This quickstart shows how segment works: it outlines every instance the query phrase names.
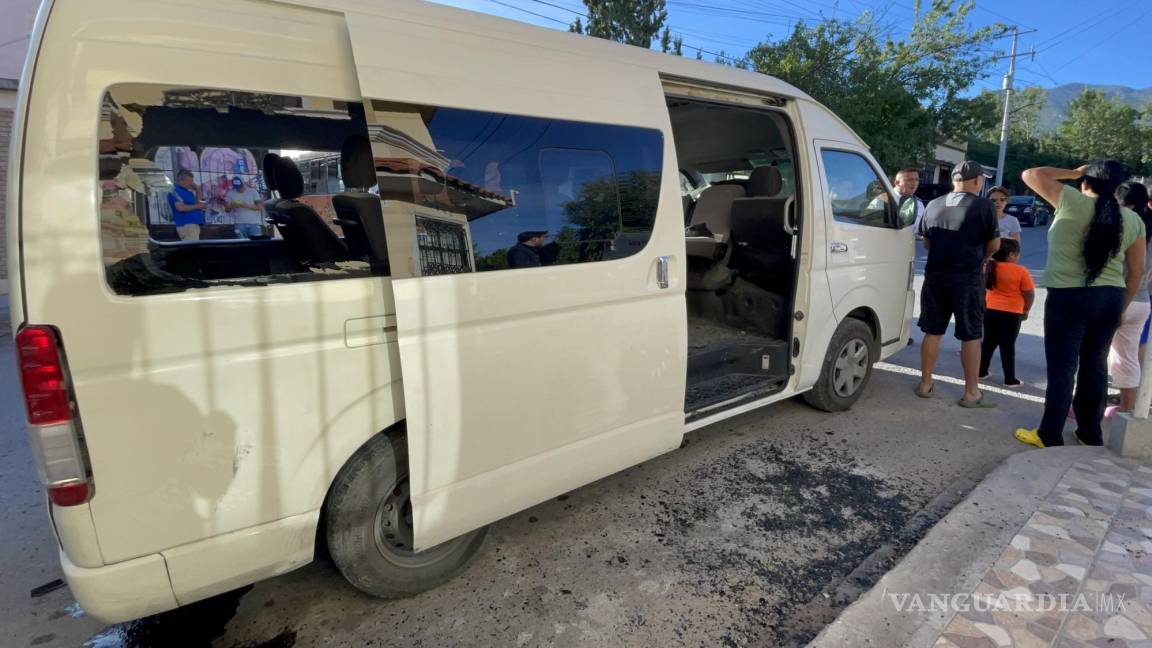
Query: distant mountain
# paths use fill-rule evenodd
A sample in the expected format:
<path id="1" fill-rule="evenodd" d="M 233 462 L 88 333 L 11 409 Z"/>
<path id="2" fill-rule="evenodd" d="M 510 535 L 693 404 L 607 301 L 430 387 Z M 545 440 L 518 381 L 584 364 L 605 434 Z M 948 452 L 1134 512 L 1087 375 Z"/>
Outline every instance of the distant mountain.
<path id="1" fill-rule="evenodd" d="M 1138 108 L 1148 107 L 1152 102 L 1152 88 L 1136 89 L 1123 86 L 1107 85 L 1095 85 L 1079 83 L 1071 83 L 1047 89 L 1047 102 L 1040 115 L 1040 127 L 1047 131 L 1053 130 L 1064 120 L 1069 103 L 1086 89 L 1092 89 L 1102 92 L 1109 97 L 1116 97 L 1125 103 Z"/>

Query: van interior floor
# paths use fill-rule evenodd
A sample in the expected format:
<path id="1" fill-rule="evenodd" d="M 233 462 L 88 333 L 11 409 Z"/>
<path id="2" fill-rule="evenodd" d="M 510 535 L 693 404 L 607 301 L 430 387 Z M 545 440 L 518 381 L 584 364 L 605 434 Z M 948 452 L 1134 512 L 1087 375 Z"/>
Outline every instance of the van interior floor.
<path id="1" fill-rule="evenodd" d="M 788 380 L 788 345 L 786 340 L 770 337 L 696 317 L 688 317 L 688 371 L 685 401 L 685 410 L 690 416 L 709 406 L 742 397 L 751 400 L 782 390 Z"/>

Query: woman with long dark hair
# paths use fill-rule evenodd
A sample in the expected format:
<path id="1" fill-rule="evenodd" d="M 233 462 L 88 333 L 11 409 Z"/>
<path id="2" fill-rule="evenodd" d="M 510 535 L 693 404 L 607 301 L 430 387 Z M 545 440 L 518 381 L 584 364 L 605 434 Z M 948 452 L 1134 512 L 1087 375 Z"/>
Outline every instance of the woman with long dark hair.
<path id="1" fill-rule="evenodd" d="M 1025 170 L 1023 182 L 1057 209 L 1047 236 L 1049 245 L 1044 281 L 1047 292 L 1044 321 L 1044 338 L 1048 380 L 1043 418 L 1038 429 L 1016 429 L 1016 439 L 1038 447 L 1063 446 L 1063 429 L 1070 403 L 1077 421 L 1076 438 L 1085 445 L 1102 445 L 1101 425 L 1107 394 L 1107 364 L 1109 345 L 1125 311 L 1138 291 L 1144 270 L 1146 250 L 1145 227 L 1139 216 L 1119 204 L 1114 191 L 1128 177 L 1122 166 L 1114 160 L 1103 160 L 1072 170 L 1044 167 Z M 1079 181 L 1078 191 L 1061 181 Z"/>
<path id="2" fill-rule="evenodd" d="M 1152 277 L 1152 256 L 1146 255 L 1145 267 L 1141 284 L 1132 302 L 1125 311 L 1122 322 L 1113 339 L 1109 356 L 1109 371 L 1113 386 L 1120 390 L 1120 401 L 1117 406 L 1107 408 L 1106 417 L 1117 412 L 1130 412 L 1134 409 L 1142 372 L 1143 347 L 1147 343 L 1149 315 L 1152 310 L 1149 297 L 1149 282 Z M 1116 192 L 1116 197 L 1121 206 L 1131 209 L 1139 216 L 1145 225 L 1146 241 L 1152 239 L 1152 212 L 1148 204 L 1148 191 L 1142 183 L 1130 181 L 1120 185 Z"/>

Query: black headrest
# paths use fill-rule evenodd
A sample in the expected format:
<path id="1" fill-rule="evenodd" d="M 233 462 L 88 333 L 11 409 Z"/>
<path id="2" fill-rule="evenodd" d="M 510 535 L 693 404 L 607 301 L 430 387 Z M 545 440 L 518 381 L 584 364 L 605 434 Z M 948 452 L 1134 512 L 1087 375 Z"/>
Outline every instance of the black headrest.
<path id="1" fill-rule="evenodd" d="M 273 172 L 272 171 L 276 165 L 281 159 L 279 155 L 272 153 L 267 153 L 264 157 L 262 162 L 263 166 L 262 169 L 265 182 L 269 191 L 276 191 L 277 189 Z"/>
<path id="2" fill-rule="evenodd" d="M 787 220 L 790 198 L 774 197 L 751 197 L 735 199 L 732 203 L 731 214 L 731 238 L 737 245 L 746 244 L 756 247 L 775 247 L 790 246 L 792 237 L 785 228 Z"/>
<path id="3" fill-rule="evenodd" d="M 354 135 L 345 139 L 342 147 L 340 159 L 342 178 L 345 187 L 353 187 L 363 189 L 377 185 L 377 181 L 371 144 L 367 137 L 362 135 Z"/>
<path id="4" fill-rule="evenodd" d="M 273 185 L 283 199 L 295 199 L 304 194 L 303 176 L 292 159 L 281 157 L 274 161 L 272 167 Z"/>
<path id="5" fill-rule="evenodd" d="M 762 166 L 754 169 L 750 175 L 746 185 L 748 197 L 767 197 L 776 196 L 780 191 L 782 187 L 782 176 L 778 168 L 773 166 Z"/>

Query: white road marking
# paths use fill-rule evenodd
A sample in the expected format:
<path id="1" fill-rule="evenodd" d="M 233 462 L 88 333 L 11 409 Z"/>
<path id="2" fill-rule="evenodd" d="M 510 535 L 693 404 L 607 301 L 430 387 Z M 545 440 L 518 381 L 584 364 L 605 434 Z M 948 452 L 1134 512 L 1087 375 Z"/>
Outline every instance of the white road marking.
<path id="1" fill-rule="evenodd" d="M 981 390 L 999 395 L 1042 404 L 1046 399 L 1042 397 L 990 385 L 980 384 Z M 912 376 L 920 378 L 922 374 L 920 370 L 884 362 L 874 364 L 874 368 L 888 372 Z M 933 374 L 931 379 L 935 382 L 964 386 L 964 380 L 958 378 Z"/>

